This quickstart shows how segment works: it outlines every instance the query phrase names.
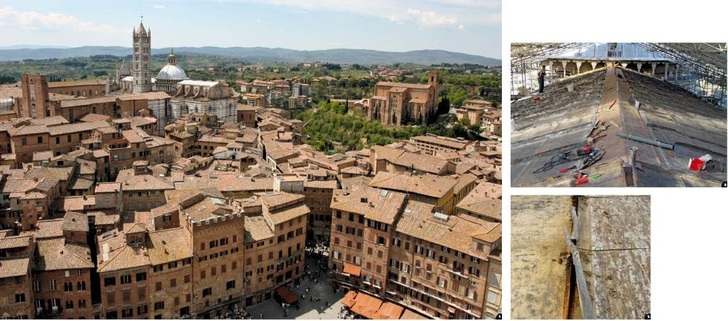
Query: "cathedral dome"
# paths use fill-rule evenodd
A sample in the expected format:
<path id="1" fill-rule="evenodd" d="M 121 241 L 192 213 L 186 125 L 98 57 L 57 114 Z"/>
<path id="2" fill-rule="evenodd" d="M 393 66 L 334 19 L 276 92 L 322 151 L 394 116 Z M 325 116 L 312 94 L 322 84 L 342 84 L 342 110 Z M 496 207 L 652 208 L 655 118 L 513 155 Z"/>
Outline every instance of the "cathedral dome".
<path id="1" fill-rule="evenodd" d="M 157 75 L 156 79 L 160 80 L 181 80 L 188 79 L 187 75 L 182 68 L 176 66 L 176 58 L 172 51 L 168 56 L 168 61 L 167 65 L 163 67 Z"/>
<path id="2" fill-rule="evenodd" d="M 175 65 L 170 65 L 168 64 L 160 70 L 156 78 L 159 80 L 181 80 L 188 79 L 184 70 L 179 67 Z"/>

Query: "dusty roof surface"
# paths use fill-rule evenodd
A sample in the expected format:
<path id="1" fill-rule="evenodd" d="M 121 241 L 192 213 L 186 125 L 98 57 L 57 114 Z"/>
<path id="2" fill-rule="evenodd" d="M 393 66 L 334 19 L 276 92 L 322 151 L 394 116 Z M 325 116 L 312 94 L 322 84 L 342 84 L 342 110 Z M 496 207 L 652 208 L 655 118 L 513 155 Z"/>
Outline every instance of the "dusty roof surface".
<path id="1" fill-rule="evenodd" d="M 582 224 L 578 241 L 579 252 L 584 263 L 584 270 L 596 317 L 600 319 L 639 319 L 651 311 L 651 261 L 650 196 L 594 196 L 592 197 L 579 197 L 578 206 L 579 219 Z"/>
<path id="2" fill-rule="evenodd" d="M 147 245 L 150 263 L 154 265 L 162 264 L 187 258 L 192 258 L 193 255 L 191 243 L 191 234 L 184 228 L 180 227 L 150 232 L 148 238 Z"/>
<path id="3" fill-rule="evenodd" d="M 29 231 L 21 231 L 20 235 L 32 234 L 36 240 L 49 238 L 62 237 L 63 235 L 63 231 L 62 227 L 63 223 L 63 219 L 61 217 L 60 219 L 40 220 L 36 223 L 36 229 Z"/>
<path id="4" fill-rule="evenodd" d="M 120 270 L 142 266 L 148 266 L 150 263 L 149 257 L 145 255 L 146 251 L 140 248 L 134 248 L 126 244 L 124 233 L 115 231 L 109 231 L 97 237 L 99 246 L 99 253 L 97 257 L 97 269 L 99 273 Z"/>
<path id="5" fill-rule="evenodd" d="M 3 266 L 0 270 L 0 278 L 6 278 L 19 276 L 23 276 L 27 275 L 29 271 L 30 259 L 28 258 L 18 258 L 16 259 L 0 259 L 0 264 Z"/>
<path id="6" fill-rule="evenodd" d="M 490 234 L 497 236 L 491 242 L 499 240 L 501 232 L 501 223 L 488 222 L 474 217 L 463 215 L 453 215 L 447 216 L 447 221 L 434 216 L 433 210 L 433 206 L 425 203 L 413 201 L 409 201 L 396 227 L 397 232 L 412 236 L 436 244 L 440 244 L 461 252 L 474 256 L 482 258 L 487 257 L 488 253 L 478 253 L 471 250 L 472 238 L 477 235 Z"/>
<path id="7" fill-rule="evenodd" d="M 456 205 L 458 209 L 460 209 L 481 215 L 500 221 L 502 220 L 502 212 L 501 185 L 499 185 L 487 182 L 481 182 L 466 196 Z"/>
<path id="8" fill-rule="evenodd" d="M 380 172 L 370 181 L 370 186 L 386 189 L 418 194 L 439 199 L 452 192 L 454 188 L 457 184 L 459 180 L 448 177 L 437 176 L 429 174 L 412 175 L 403 173 Z"/>
<path id="9" fill-rule="evenodd" d="M 405 194 L 400 192 L 384 190 L 372 187 L 360 185 L 354 185 L 346 192 L 339 190 L 334 191 L 334 195 L 330 206 L 332 210 L 338 210 L 355 213 L 362 214 L 367 218 L 388 224 L 392 224 L 405 203 Z"/>
<path id="10" fill-rule="evenodd" d="M 89 230 L 88 216 L 84 213 L 70 211 L 65 213 L 63 220 L 62 228 L 63 230 L 72 231 L 88 232 Z"/>
<path id="11" fill-rule="evenodd" d="M 38 248 L 38 254 L 39 258 L 36 262 L 35 269 L 43 271 L 94 268 L 95 266 L 91 258 L 90 248 L 84 244 L 66 243 L 63 238 L 54 238 L 50 239 L 37 240 Z"/>
<path id="12" fill-rule="evenodd" d="M 121 183 L 123 191 L 136 191 L 159 190 L 169 190 L 174 189 L 174 186 L 168 181 L 155 176 L 147 174 L 139 175 L 134 175 L 134 168 L 120 171 L 115 182 Z"/>
<path id="13" fill-rule="evenodd" d="M 274 237 L 274 234 L 270 227 L 262 215 L 258 215 L 254 216 L 245 216 L 245 241 L 246 243 L 259 241 L 272 238 Z"/>
<path id="14" fill-rule="evenodd" d="M 569 211 L 572 199 L 568 196 L 512 196 L 511 209 L 512 222 L 511 229 L 511 315 L 512 319 L 563 319 L 563 305 L 566 282 L 568 276 L 566 266 L 568 258 L 564 233 L 565 229 L 571 230 L 571 221 Z"/>
<path id="15" fill-rule="evenodd" d="M 259 194 L 259 198 L 263 205 L 263 214 L 269 216 L 274 224 L 279 224 L 310 213 L 310 209 L 306 206 L 303 195 L 287 193 L 266 193 L 264 194 Z"/>

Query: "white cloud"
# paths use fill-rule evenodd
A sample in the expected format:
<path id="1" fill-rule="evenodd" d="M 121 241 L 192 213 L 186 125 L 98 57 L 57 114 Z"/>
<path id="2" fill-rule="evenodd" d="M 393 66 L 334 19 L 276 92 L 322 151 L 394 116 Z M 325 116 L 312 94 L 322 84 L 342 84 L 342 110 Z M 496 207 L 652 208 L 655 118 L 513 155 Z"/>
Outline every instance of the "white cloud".
<path id="1" fill-rule="evenodd" d="M 153 8 L 158 9 L 165 9 L 166 7 L 165 5 L 157 4 L 158 5 L 154 5 Z"/>
<path id="2" fill-rule="evenodd" d="M 256 19 L 256 23 L 261 24 L 259 23 L 263 23 L 264 22 L 260 19 Z"/>
<path id="3" fill-rule="evenodd" d="M 264 4 L 271 4 L 282 7 L 288 7 L 310 11 L 326 11 L 341 12 L 378 17 L 398 24 L 415 23 L 421 28 L 447 27 L 462 30 L 469 25 L 500 25 L 501 0 L 400 0 L 394 1 L 386 0 L 272 0 L 224 0 L 228 2 L 252 2 Z"/>
<path id="4" fill-rule="evenodd" d="M 433 11 L 423 11 L 415 9 L 407 8 L 406 14 L 412 19 L 417 22 L 420 27 L 432 27 L 449 26 L 453 26 L 457 25 L 458 21 L 456 18 L 448 17 L 437 13 Z"/>
<path id="5" fill-rule="evenodd" d="M 87 21 L 82 21 L 74 16 L 61 13 L 51 12 L 45 14 L 33 11 L 19 12 L 10 7 L 0 7 L 0 27 L 4 27 L 8 26 L 26 31 L 51 30 L 68 30 L 95 33 L 117 34 L 123 31 L 107 25 L 102 25 Z"/>

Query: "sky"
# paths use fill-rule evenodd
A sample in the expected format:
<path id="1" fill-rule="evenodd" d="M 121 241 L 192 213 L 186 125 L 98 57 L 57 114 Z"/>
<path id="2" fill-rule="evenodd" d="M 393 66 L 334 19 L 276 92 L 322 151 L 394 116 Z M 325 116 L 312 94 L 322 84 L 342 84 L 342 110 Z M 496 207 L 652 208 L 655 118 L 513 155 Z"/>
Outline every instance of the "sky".
<path id="1" fill-rule="evenodd" d="M 367 49 L 396 52 L 426 49 L 439 49 L 501 59 L 501 0 L 227 0 L 84 1 L 76 0 L 24 1 L 8 0 L 0 2 L 0 47 L 23 45 L 63 46 L 72 47 L 95 45 L 131 47 L 132 28 L 138 26 L 143 16 L 143 24 L 152 29 L 152 47 L 214 46 L 227 47 L 266 47 L 302 50 L 314 50 L 340 48 Z"/>

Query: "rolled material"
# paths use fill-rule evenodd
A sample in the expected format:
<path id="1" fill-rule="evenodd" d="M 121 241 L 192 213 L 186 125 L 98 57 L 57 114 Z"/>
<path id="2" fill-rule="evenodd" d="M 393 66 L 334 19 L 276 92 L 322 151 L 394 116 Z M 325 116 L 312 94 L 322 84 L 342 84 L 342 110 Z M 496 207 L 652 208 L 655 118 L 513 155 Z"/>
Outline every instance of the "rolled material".
<path id="1" fill-rule="evenodd" d="M 674 146 L 675 145 L 666 143 L 651 139 L 648 139 L 641 137 L 629 134 L 626 134 L 622 132 L 617 132 L 617 136 L 628 139 L 636 141 L 663 148 L 671 150 L 674 150 Z"/>

